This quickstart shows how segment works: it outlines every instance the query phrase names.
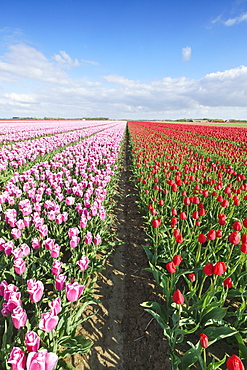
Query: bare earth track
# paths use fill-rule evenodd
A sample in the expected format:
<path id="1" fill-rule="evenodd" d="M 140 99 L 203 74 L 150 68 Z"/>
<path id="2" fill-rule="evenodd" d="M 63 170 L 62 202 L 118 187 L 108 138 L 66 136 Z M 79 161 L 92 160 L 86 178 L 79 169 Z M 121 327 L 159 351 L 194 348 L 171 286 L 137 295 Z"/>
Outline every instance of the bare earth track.
<path id="1" fill-rule="evenodd" d="M 116 247 L 107 262 L 106 268 L 101 274 L 97 283 L 95 297 L 101 300 L 99 307 L 91 307 L 90 310 L 97 313 L 85 323 L 80 331 L 85 337 L 93 340 L 94 344 L 89 354 L 85 355 L 75 355 L 70 362 L 79 370 L 85 369 L 100 370 L 105 368 L 123 370 L 158 370 L 171 368 L 167 353 L 167 344 L 163 337 L 162 330 L 155 320 L 139 305 L 145 301 L 157 300 L 157 293 L 152 275 L 148 272 L 142 270 L 148 266 L 147 258 L 142 247 L 145 243 L 145 235 L 143 227 L 143 220 L 136 204 L 137 192 L 130 178 L 131 174 L 130 167 L 130 150 L 127 142 L 124 149 L 121 175 L 119 181 L 117 202 L 114 208 L 115 220 L 113 227 L 113 231 L 121 243 Z"/>

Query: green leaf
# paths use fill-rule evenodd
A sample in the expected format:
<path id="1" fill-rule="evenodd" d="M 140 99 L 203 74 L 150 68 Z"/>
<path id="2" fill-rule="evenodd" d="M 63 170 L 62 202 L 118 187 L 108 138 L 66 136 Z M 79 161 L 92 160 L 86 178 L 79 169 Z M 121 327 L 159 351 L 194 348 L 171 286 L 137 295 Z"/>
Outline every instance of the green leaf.
<path id="1" fill-rule="evenodd" d="M 218 327 L 211 326 L 206 328 L 203 331 L 204 334 L 208 336 L 209 340 L 209 345 L 210 345 L 221 339 L 225 339 L 227 337 L 237 334 L 238 332 L 236 329 L 224 326 Z"/>
<path id="2" fill-rule="evenodd" d="M 211 363 L 207 366 L 207 370 L 218 370 L 221 365 L 223 365 L 226 361 L 226 354 L 223 359 L 221 361 L 217 362 L 216 363 L 214 358 L 212 363 Z"/>
<path id="3" fill-rule="evenodd" d="M 153 257 L 153 255 L 147 246 L 142 246 L 146 254 L 149 261 L 152 261 Z"/>
<path id="4" fill-rule="evenodd" d="M 161 327 L 163 329 L 164 333 L 165 336 L 170 339 L 171 337 L 171 328 L 166 323 L 160 315 L 150 309 L 145 309 L 145 311 L 149 312 L 156 320 Z"/>
<path id="5" fill-rule="evenodd" d="M 191 348 L 183 355 L 181 363 L 182 369 L 182 370 L 186 370 L 192 366 L 192 365 L 198 361 L 200 356 L 201 356 L 199 351 L 198 350 L 194 348 Z"/>
<path id="6" fill-rule="evenodd" d="M 56 369 L 59 370 L 75 370 L 77 369 L 73 366 L 66 363 L 63 359 L 59 359 Z"/>
<path id="7" fill-rule="evenodd" d="M 162 318 L 166 323 L 168 320 L 167 312 L 163 306 L 157 302 L 154 302 L 149 301 L 139 304 L 143 307 L 157 311 L 157 312 Z"/>
<path id="8" fill-rule="evenodd" d="M 201 325 L 204 326 L 211 320 L 213 321 L 211 322 L 221 321 L 226 314 L 226 309 L 217 307 L 215 307 L 202 317 L 201 321 Z"/>
<path id="9" fill-rule="evenodd" d="M 90 339 L 87 339 L 82 336 L 83 335 L 79 335 L 73 338 L 67 338 L 69 339 L 63 341 L 63 347 L 67 347 L 68 348 L 59 353 L 59 358 L 63 358 L 69 355 L 73 355 L 77 353 L 87 353 L 90 349 L 93 343 Z"/>

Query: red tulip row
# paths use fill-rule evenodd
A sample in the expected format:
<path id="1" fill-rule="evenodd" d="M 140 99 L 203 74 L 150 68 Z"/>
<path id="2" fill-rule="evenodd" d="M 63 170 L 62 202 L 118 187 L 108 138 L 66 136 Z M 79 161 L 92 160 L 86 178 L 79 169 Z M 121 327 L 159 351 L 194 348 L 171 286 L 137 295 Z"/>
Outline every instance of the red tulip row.
<path id="1" fill-rule="evenodd" d="M 243 128 L 215 128 L 203 126 L 194 126 L 166 123 L 128 122 L 133 149 L 133 170 L 140 193 L 140 205 L 146 218 L 147 232 L 150 238 L 150 244 L 144 247 L 149 260 L 150 268 L 163 294 L 164 305 L 153 302 L 146 302 L 142 304 L 159 322 L 170 345 L 173 369 L 186 369 L 196 363 L 203 369 L 219 369 L 225 362 L 228 369 L 244 369 L 241 359 L 247 359 L 247 348 L 244 343 L 245 331 L 247 284 L 246 272 L 247 238 L 247 173 L 246 169 L 247 159 L 246 152 L 247 130 Z M 238 356 L 235 354 L 216 363 L 206 357 L 206 348 L 225 337 L 230 343 L 237 343 L 239 350 Z M 195 340 L 181 358 L 175 354 L 178 343 L 185 342 L 188 335 L 194 333 Z M 239 304 L 239 312 L 231 312 L 229 304 L 234 300 Z"/>

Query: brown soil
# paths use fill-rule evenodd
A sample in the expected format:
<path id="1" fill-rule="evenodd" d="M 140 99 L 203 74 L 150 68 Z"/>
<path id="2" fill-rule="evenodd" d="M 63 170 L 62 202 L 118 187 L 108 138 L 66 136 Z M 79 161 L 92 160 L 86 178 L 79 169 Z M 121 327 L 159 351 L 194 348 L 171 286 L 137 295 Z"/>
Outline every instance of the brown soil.
<path id="1" fill-rule="evenodd" d="M 170 363 L 167 353 L 167 343 L 163 336 L 162 329 L 152 317 L 140 304 L 145 301 L 150 301 L 159 299 L 156 287 L 151 274 L 142 269 L 148 267 L 147 257 L 142 247 L 145 243 L 146 236 L 143 227 L 143 220 L 135 202 L 138 198 L 134 185 L 130 180 L 130 155 L 129 148 L 124 147 L 122 169 L 119 181 L 117 202 L 114 208 L 115 218 L 113 231 L 117 236 L 119 243 L 107 261 L 106 268 L 100 276 L 95 288 L 95 297 L 101 301 L 100 305 L 90 307 L 87 313 L 94 312 L 94 316 L 87 321 L 79 331 L 87 338 L 92 339 L 94 343 L 89 354 L 85 355 L 75 355 L 69 362 L 79 370 L 85 369 L 98 370 L 105 368 L 123 370 L 150 370 L 171 369 Z"/>

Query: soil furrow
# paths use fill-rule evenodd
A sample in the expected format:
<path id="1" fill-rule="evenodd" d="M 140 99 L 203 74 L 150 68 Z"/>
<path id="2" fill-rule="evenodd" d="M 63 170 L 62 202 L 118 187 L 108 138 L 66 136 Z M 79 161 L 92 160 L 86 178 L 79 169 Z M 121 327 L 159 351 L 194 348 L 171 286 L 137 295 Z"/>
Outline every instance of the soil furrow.
<path id="1" fill-rule="evenodd" d="M 167 353 L 167 342 L 164 340 L 162 330 L 157 323 L 140 305 L 144 301 L 158 300 L 158 294 L 151 273 L 142 270 L 148 266 L 147 258 L 142 247 L 145 243 L 146 236 L 143 227 L 144 223 L 135 201 L 137 200 L 137 192 L 131 180 L 130 159 L 131 161 L 128 137 L 124 148 L 122 168 L 117 191 L 118 195 L 114 210 L 115 220 L 112 231 L 116 234 L 120 244 L 115 247 L 106 264 L 106 268 L 100 276 L 96 286 L 95 296 L 102 302 L 98 307 L 89 307 L 92 312 L 99 311 L 84 324 L 81 331 L 86 338 L 91 338 L 94 343 L 89 354 L 73 356 L 72 363 L 78 370 L 84 369 L 99 370 L 105 368 L 123 370 L 152 370 L 171 369 Z"/>

